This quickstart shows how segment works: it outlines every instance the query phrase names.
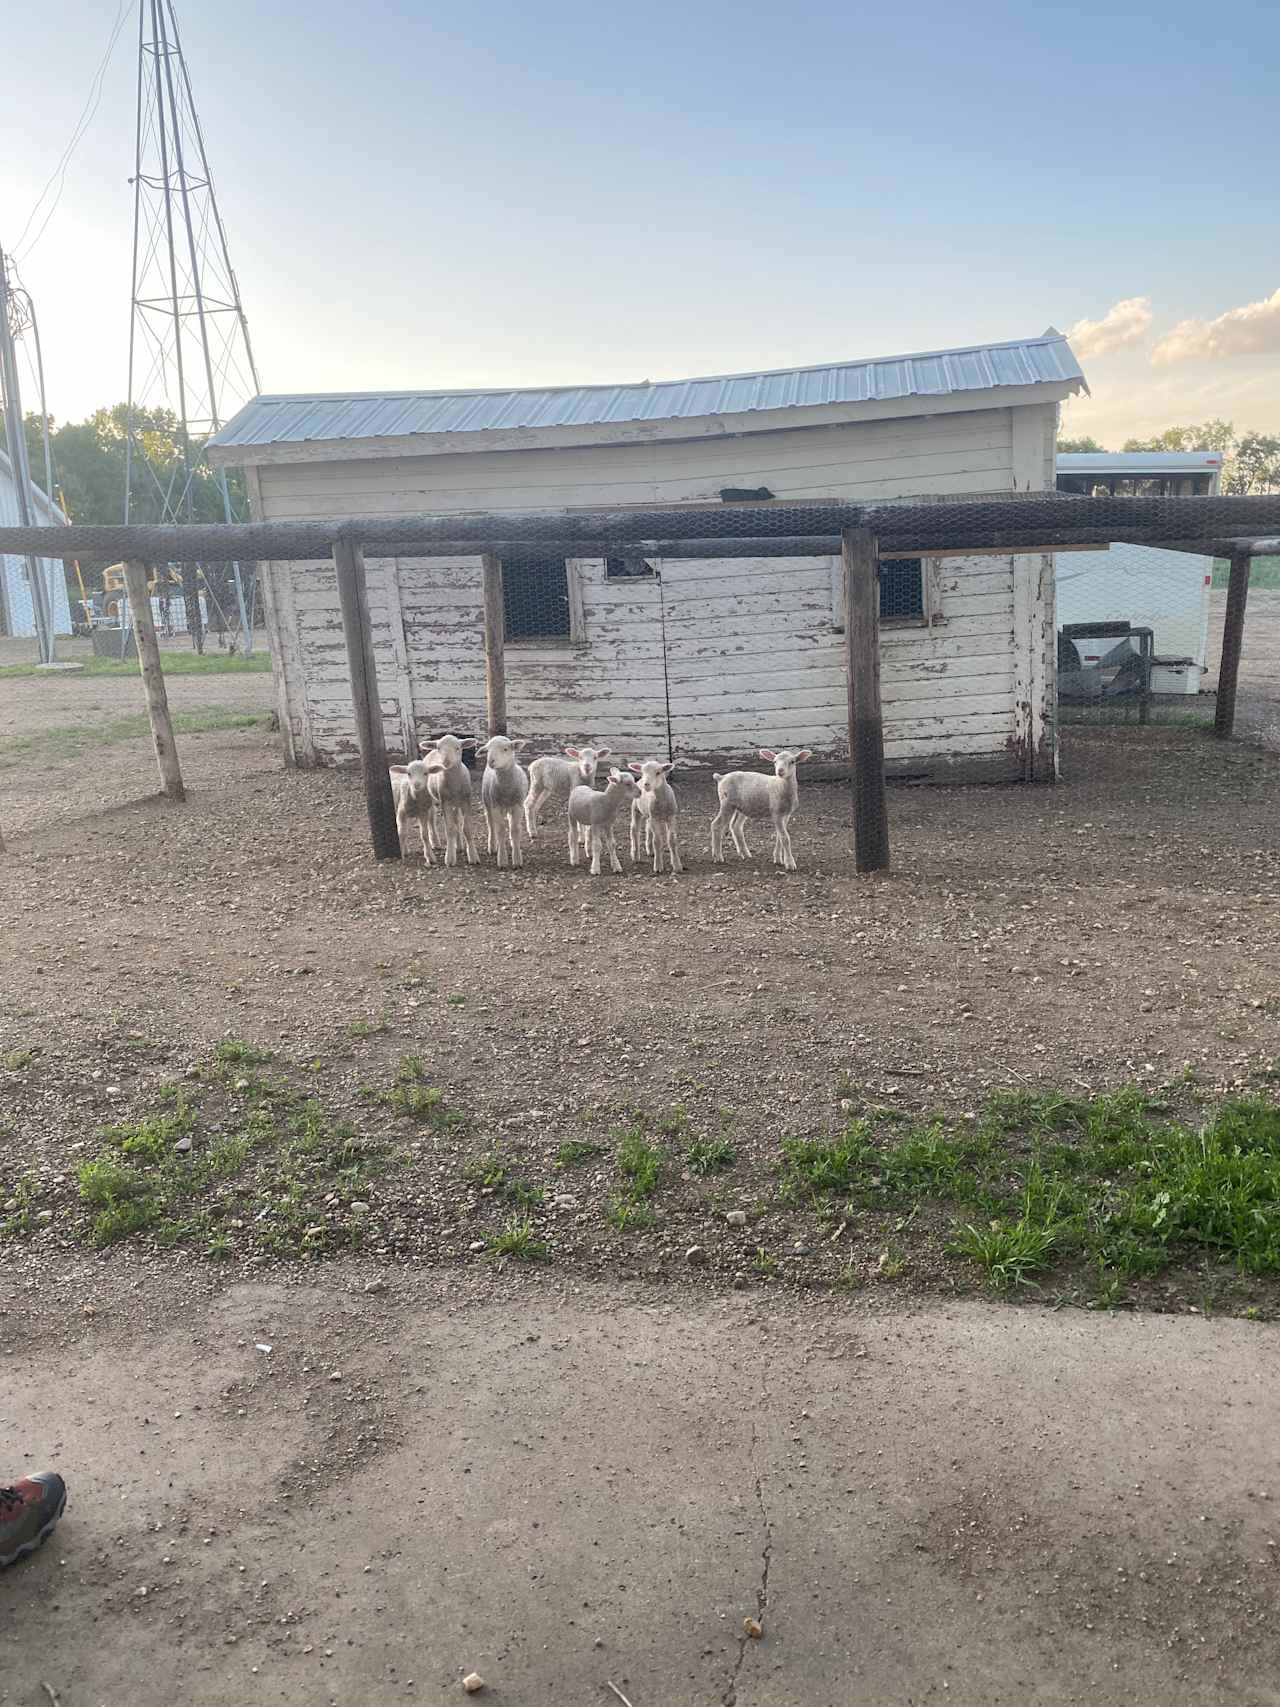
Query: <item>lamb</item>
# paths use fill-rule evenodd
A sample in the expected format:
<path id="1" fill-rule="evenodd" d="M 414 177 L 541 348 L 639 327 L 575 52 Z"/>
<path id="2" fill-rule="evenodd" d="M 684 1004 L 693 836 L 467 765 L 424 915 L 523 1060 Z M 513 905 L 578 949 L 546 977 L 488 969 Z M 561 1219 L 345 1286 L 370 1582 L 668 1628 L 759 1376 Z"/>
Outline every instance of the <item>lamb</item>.
<path id="1" fill-rule="evenodd" d="M 444 864 L 449 867 L 458 865 L 459 847 L 465 846 L 468 864 L 478 864 L 478 858 L 472 839 L 468 819 L 468 810 L 472 800 L 470 771 L 462 761 L 462 742 L 454 735 L 444 735 L 434 742 L 422 744 L 421 750 L 425 757 L 430 795 L 444 822 L 445 836 Z"/>
<path id="2" fill-rule="evenodd" d="M 566 757 L 547 755 L 533 760 L 529 768 L 531 789 L 524 806 L 526 829 L 531 841 L 535 841 L 544 805 L 554 796 L 567 795 L 578 785 L 594 787 L 599 762 L 610 756 L 610 748 L 567 747 L 563 750 Z"/>
<path id="3" fill-rule="evenodd" d="M 403 852 L 405 831 L 410 820 L 417 819 L 424 861 L 428 865 L 434 864 L 432 851 L 435 809 L 429 786 L 430 768 L 421 760 L 414 760 L 403 766 L 393 765 L 389 767 L 398 831 Z"/>
<path id="4" fill-rule="evenodd" d="M 589 833 L 592 875 L 600 875 L 602 852 L 607 848 L 613 873 L 621 874 L 622 868 L 617 852 L 615 825 L 617 816 L 627 802 L 634 802 L 640 793 L 639 784 L 628 772 L 612 768 L 606 789 L 598 791 L 585 784 L 573 788 L 568 807 L 568 848 L 570 866 L 577 866 L 579 853 L 579 830 L 585 828 Z"/>
<path id="5" fill-rule="evenodd" d="M 797 870 L 789 832 L 789 823 L 798 803 L 797 765 L 812 756 L 810 750 L 773 750 L 760 748 L 760 757 L 774 765 L 774 777 L 743 771 L 715 775 L 720 805 L 711 825 L 711 853 L 716 862 L 724 863 L 724 830 L 727 823 L 735 847 L 742 859 L 750 856 L 743 829 L 747 818 L 770 818 L 774 828 L 773 861 L 787 870 Z"/>
<path id="6" fill-rule="evenodd" d="M 647 758 L 640 763 L 631 763 L 628 768 L 640 778 L 640 794 L 631 807 L 631 858 L 638 860 L 639 829 L 643 822 L 645 852 L 653 852 L 653 874 L 660 874 L 664 851 L 673 874 L 684 870 L 679 854 L 676 822 L 677 804 L 675 793 L 667 779 L 675 764 Z"/>
<path id="7" fill-rule="evenodd" d="M 487 819 L 489 853 L 496 851 L 498 868 L 504 866 L 504 851 L 508 854 L 506 862 L 511 868 L 523 865 L 520 813 L 526 802 L 530 786 L 529 774 L 516 760 L 515 754 L 524 747 L 524 742 L 514 742 L 502 735 L 495 735 L 479 746 L 477 752 L 486 754 L 487 760 L 481 783 L 481 801 Z"/>

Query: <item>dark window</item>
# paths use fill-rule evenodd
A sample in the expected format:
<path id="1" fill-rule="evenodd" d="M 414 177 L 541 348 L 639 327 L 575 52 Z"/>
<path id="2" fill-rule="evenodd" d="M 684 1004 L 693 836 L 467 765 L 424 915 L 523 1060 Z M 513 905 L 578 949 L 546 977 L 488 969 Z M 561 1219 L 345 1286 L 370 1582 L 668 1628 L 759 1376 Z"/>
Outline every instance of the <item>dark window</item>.
<path id="1" fill-rule="evenodd" d="M 503 558 L 503 592 L 506 637 L 510 640 L 571 637 L 571 616 L 567 565 L 564 557 L 535 554 L 521 554 Z"/>
<path id="2" fill-rule="evenodd" d="M 606 579 L 617 579 L 655 578 L 655 571 L 652 565 L 640 557 L 608 557 L 606 561 Z"/>
<path id="3" fill-rule="evenodd" d="M 880 616 L 882 621 L 921 619 L 924 614 L 923 576 L 921 559 L 886 559 L 880 563 Z"/>

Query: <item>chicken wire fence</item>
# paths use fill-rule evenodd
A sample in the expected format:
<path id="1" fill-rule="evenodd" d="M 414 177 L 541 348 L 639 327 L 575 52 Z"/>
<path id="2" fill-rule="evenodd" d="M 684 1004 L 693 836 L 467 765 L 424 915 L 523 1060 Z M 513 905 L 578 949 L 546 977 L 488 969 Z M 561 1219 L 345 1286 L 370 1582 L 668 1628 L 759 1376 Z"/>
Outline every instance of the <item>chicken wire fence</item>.
<path id="1" fill-rule="evenodd" d="M 934 755 L 944 775 L 947 759 L 1006 746 L 1001 719 L 1013 726 L 1021 705 L 1035 697 L 1050 740 L 1074 727 L 1150 729 L 1204 726 L 1211 718 L 1222 634 L 1226 559 L 1235 542 L 1280 533 L 1280 497 L 1085 497 L 1056 493 L 939 498 L 872 504 L 767 502 L 767 493 L 722 494 L 722 503 L 597 511 L 360 517 L 325 522 L 257 523 L 234 527 L 59 529 L 61 551 L 158 563 L 197 556 L 202 562 L 328 560 L 337 541 L 360 546 L 369 559 L 393 556 L 401 565 L 452 559 L 474 563 L 481 553 L 502 564 L 502 628 L 516 679 L 530 648 L 591 649 L 602 623 L 594 588 L 614 589 L 629 607 L 658 623 L 660 648 L 667 650 L 678 590 L 684 601 L 680 621 L 699 608 L 691 590 L 696 573 L 712 583 L 698 653 L 708 684 L 723 678 L 750 638 L 750 655 L 770 665 L 772 652 L 797 662 L 752 718 L 760 736 L 801 744 L 813 730 L 836 757 L 843 741 L 840 683 L 834 679 L 842 652 L 841 548 L 851 529 L 875 538 L 887 753 Z M 1270 739 L 1278 720 L 1267 686 L 1275 630 L 1273 563 L 1258 558 L 1241 664 L 1239 734 Z M 819 689 L 801 679 L 806 653 L 826 668 L 831 704 L 825 718 L 806 716 Z M 0 550 L 49 549 L 50 531 L 0 530 Z M 598 655 L 625 664 L 625 636 L 621 626 Z M 795 706 L 779 702 L 795 681 Z"/>

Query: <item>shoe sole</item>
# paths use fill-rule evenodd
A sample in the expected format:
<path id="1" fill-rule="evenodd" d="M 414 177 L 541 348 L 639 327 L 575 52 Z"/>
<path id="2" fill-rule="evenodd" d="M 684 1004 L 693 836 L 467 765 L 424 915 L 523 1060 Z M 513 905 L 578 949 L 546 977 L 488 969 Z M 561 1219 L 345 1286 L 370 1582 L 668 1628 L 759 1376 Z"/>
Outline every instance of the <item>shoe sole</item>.
<path id="1" fill-rule="evenodd" d="M 66 1503 L 65 1490 L 56 1510 L 44 1525 L 31 1540 L 19 1546 L 11 1555 L 0 1555 L 0 1568 L 8 1567 L 20 1559 L 36 1552 L 48 1538 L 64 1514 Z"/>

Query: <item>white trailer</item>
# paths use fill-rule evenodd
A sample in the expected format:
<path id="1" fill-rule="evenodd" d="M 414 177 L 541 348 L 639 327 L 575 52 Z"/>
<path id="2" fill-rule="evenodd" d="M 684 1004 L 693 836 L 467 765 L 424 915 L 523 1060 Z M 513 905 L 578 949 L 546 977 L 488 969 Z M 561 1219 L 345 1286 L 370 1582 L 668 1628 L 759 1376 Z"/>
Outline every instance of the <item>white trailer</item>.
<path id="1" fill-rule="evenodd" d="M 1126 621 L 1136 628 L 1151 628 L 1154 639 L 1151 691 L 1156 694 L 1197 694 L 1201 689 L 1208 658 L 1209 606 L 1213 558 L 1117 542 L 1104 551 L 1063 554 L 1057 558 L 1057 621 L 1059 630 L 1070 625 Z M 1057 454 L 1057 490 L 1085 495 L 1150 496 L 1216 495 L 1220 490 L 1222 458 L 1217 452 L 1130 452 Z M 1083 637 L 1076 642 L 1082 667 L 1093 668 L 1117 645 L 1114 639 Z"/>

